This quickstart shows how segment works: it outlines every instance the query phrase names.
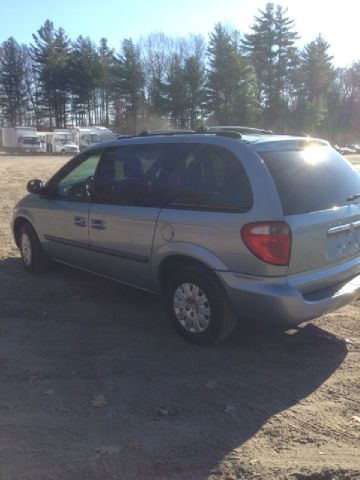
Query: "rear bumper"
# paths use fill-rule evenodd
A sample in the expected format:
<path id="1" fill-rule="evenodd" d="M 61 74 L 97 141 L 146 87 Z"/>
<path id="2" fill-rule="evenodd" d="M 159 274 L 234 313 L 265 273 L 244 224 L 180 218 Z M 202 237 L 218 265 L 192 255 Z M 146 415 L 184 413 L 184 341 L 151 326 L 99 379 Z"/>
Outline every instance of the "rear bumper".
<path id="1" fill-rule="evenodd" d="M 247 318 L 255 318 L 267 322 L 275 322 L 283 325 L 294 326 L 342 307 L 360 296 L 360 273 L 329 287 L 315 290 L 311 292 L 303 293 L 297 288 L 292 286 L 287 277 L 273 278 L 255 277 L 228 272 L 216 272 L 224 286 L 233 308 L 238 315 Z"/>

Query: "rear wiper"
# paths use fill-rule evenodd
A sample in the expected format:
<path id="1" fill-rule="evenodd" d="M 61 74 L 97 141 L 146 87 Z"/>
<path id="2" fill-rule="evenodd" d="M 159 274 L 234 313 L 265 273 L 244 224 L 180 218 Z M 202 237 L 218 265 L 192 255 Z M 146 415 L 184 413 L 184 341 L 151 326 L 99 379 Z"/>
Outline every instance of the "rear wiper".
<path id="1" fill-rule="evenodd" d="M 356 199 L 360 199 L 360 193 L 356 193 L 358 194 L 354 194 L 347 198 L 346 201 L 350 202 L 356 200 Z"/>

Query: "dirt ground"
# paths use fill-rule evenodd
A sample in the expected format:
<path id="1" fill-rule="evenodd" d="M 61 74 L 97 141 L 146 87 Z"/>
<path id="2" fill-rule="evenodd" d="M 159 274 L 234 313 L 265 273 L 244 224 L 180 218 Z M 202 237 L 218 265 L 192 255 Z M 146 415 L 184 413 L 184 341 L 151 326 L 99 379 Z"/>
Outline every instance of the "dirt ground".
<path id="1" fill-rule="evenodd" d="M 66 159 L 58 157 L 8 157 L 0 154 L 0 480 L 98 480 L 117 479 L 200 480 L 204 479 L 315 480 L 360 479 L 360 395 L 359 380 L 360 316 L 359 301 L 295 330 L 284 332 L 266 326 L 266 317 L 257 327 L 239 328 L 231 338 L 216 347 L 202 348 L 188 344 L 174 332 L 159 300 L 151 295 L 61 266 L 41 276 L 32 276 L 25 272 L 11 236 L 9 224 L 14 203 L 25 194 L 26 182 L 32 178 L 47 179 Z M 360 170 L 360 156 L 351 158 Z"/>

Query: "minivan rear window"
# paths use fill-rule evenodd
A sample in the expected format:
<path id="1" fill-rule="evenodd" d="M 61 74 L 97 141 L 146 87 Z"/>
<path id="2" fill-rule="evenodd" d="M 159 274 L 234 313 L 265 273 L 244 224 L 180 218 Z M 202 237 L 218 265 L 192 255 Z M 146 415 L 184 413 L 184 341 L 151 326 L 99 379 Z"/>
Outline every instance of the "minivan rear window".
<path id="1" fill-rule="evenodd" d="M 293 215 L 329 209 L 346 205 L 348 204 L 347 199 L 352 195 L 360 193 L 360 175 L 345 158 L 329 146 L 321 146 L 317 147 L 310 147 L 296 150 L 256 152 L 263 159 L 275 182 L 285 215 Z"/>

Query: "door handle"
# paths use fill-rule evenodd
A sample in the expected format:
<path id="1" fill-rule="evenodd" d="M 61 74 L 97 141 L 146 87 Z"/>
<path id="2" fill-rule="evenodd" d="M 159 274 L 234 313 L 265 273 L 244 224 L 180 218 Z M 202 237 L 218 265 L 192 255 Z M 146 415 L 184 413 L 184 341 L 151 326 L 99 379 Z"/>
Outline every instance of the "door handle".
<path id="1" fill-rule="evenodd" d="M 87 222 L 85 217 L 76 216 L 73 220 L 74 220 L 74 225 L 82 227 L 86 227 Z"/>
<path id="2" fill-rule="evenodd" d="M 91 228 L 99 230 L 105 230 L 106 228 L 106 222 L 102 220 L 97 219 L 93 219 L 92 221 L 91 219 Z"/>

